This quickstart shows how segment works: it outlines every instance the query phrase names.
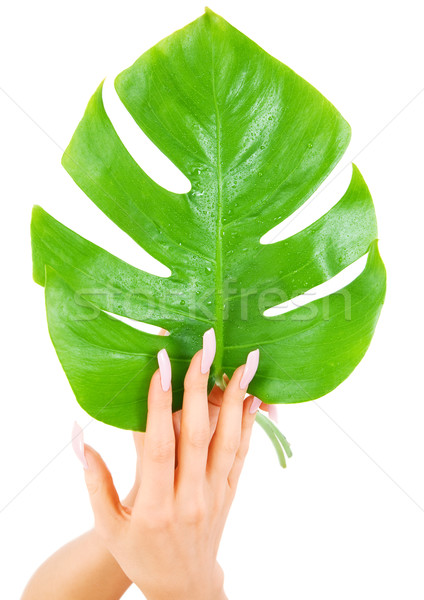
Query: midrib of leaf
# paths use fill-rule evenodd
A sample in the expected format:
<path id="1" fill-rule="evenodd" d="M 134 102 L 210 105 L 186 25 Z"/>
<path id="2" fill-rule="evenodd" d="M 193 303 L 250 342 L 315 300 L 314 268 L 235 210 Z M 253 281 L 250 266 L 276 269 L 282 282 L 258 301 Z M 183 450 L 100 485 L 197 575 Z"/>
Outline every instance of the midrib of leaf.
<path id="1" fill-rule="evenodd" d="M 215 57 L 212 31 L 211 34 L 211 47 L 212 69 L 212 89 L 215 112 L 216 124 L 216 171 L 218 183 L 217 212 L 216 247 L 215 293 L 215 325 L 216 345 L 215 368 L 216 374 L 220 379 L 222 375 L 223 345 L 224 341 L 223 322 L 223 288 L 222 257 L 222 178 L 221 155 L 221 123 L 216 93 L 215 76 Z"/>

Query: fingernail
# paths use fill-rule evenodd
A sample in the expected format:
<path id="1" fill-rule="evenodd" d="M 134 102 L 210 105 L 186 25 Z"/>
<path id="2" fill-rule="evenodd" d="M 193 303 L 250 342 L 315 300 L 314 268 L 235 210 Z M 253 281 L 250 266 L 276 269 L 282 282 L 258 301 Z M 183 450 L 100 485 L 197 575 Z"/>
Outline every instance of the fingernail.
<path id="1" fill-rule="evenodd" d="M 255 414 L 259 408 L 261 404 L 261 400 L 259 398 L 255 397 L 254 397 L 249 410 L 250 414 Z"/>
<path id="2" fill-rule="evenodd" d="M 78 458 L 82 464 L 84 469 L 88 469 L 88 464 L 85 457 L 84 446 L 84 440 L 83 431 L 81 427 L 75 422 L 73 427 L 72 434 L 72 446 L 75 453 Z"/>
<path id="3" fill-rule="evenodd" d="M 203 338 L 203 349 L 201 363 L 201 373 L 206 374 L 209 370 L 212 363 L 214 359 L 216 350 L 216 340 L 215 333 L 213 327 L 204 333 Z"/>
<path id="4" fill-rule="evenodd" d="M 160 372 L 161 386 L 164 392 L 166 392 L 170 389 L 171 381 L 171 365 L 169 357 L 166 349 L 163 349 L 158 352 L 157 358 Z"/>
<path id="5" fill-rule="evenodd" d="M 269 404 L 271 405 L 268 405 L 268 415 L 269 419 L 273 420 L 274 422 L 278 423 L 278 409 L 276 405 L 273 404 Z"/>
<path id="6" fill-rule="evenodd" d="M 259 361 L 259 349 L 256 349 L 248 354 L 246 362 L 244 371 L 242 377 L 240 381 L 240 388 L 243 389 L 247 388 L 249 384 L 253 378 L 257 370 Z"/>

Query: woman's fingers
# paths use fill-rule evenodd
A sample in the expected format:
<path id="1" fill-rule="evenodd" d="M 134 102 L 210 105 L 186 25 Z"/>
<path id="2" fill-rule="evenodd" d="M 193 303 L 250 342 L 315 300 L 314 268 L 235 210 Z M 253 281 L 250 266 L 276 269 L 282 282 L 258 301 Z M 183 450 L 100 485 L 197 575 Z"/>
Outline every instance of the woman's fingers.
<path id="1" fill-rule="evenodd" d="M 266 404 L 262 403 L 261 409 L 262 408 L 268 412 L 268 417 L 276 423 L 278 423 L 278 410 L 277 405 L 273 404 Z"/>
<path id="2" fill-rule="evenodd" d="M 126 512 L 121 504 L 110 473 L 101 457 L 94 449 L 89 446 L 84 444 L 82 429 L 75 423 L 72 435 L 72 444 L 75 452 L 84 467 L 85 479 L 95 519 L 96 529 L 104 539 L 108 539 L 115 535 L 119 528 L 124 523 Z"/>
<path id="3" fill-rule="evenodd" d="M 164 500 L 170 500 L 173 496 L 175 457 L 175 439 L 172 416 L 171 366 L 167 352 L 164 348 L 158 354 L 159 369 L 154 374 L 151 380 L 148 396 L 148 413 L 142 460 L 142 476 L 140 486 L 142 501 L 153 507 Z"/>
<path id="4" fill-rule="evenodd" d="M 133 438 L 137 456 L 137 460 L 141 463 L 143 454 L 144 444 L 145 433 L 143 432 L 134 431 L 133 434 Z"/>
<path id="5" fill-rule="evenodd" d="M 204 334 L 203 347 L 193 358 L 185 378 L 185 390 L 180 424 L 172 414 L 171 364 L 165 348 L 158 353 L 159 368 L 152 377 L 148 397 L 148 412 L 146 434 L 135 433 L 134 438 L 142 474 L 139 492 L 134 504 L 153 509 L 173 502 L 175 485 L 178 496 L 185 503 L 195 503 L 204 491 L 205 476 L 220 489 L 224 484 L 235 490 L 248 448 L 251 431 L 260 402 L 252 397 L 244 401 L 247 388 L 257 369 L 259 358 L 259 350 L 253 351 L 248 355 L 246 363 L 235 371 L 224 392 L 217 389 L 211 394 L 208 403 L 207 390 L 209 372 L 215 353 L 215 336 L 212 328 Z M 120 502 L 110 474 L 102 459 L 92 448 L 84 445 L 81 428 L 74 430 L 73 446 L 85 469 L 86 481 L 98 529 L 107 537 L 114 528 L 128 517 L 128 513 Z M 181 427 L 178 446 L 178 466 L 175 472 L 176 444 L 176 430 Z"/>
<path id="6" fill-rule="evenodd" d="M 255 420 L 257 411 L 261 403 L 260 399 L 250 396 L 244 400 L 241 430 L 241 435 L 239 447 L 236 453 L 232 467 L 228 476 L 228 483 L 232 491 L 235 493 L 237 485 L 244 463 L 249 447 L 252 430 Z"/>
<path id="7" fill-rule="evenodd" d="M 133 486 L 130 492 L 127 496 L 125 500 L 124 504 L 131 506 L 133 506 L 140 485 L 141 477 L 142 461 L 144 445 L 145 432 L 133 432 L 133 438 L 137 457 L 135 478 Z"/>
<path id="8" fill-rule="evenodd" d="M 176 443 L 177 445 L 178 443 L 180 434 L 181 426 L 181 419 L 182 411 L 180 410 L 173 413 L 173 422 L 174 432 Z"/>
<path id="9" fill-rule="evenodd" d="M 227 478 L 233 465 L 241 440 L 241 433 L 243 409 L 243 401 L 249 384 L 256 372 L 259 360 L 259 349 L 249 353 L 246 364 L 236 369 L 225 391 L 216 429 L 210 445 L 207 470 L 209 478 L 213 481 L 214 485 L 219 485 L 219 482 L 227 482 Z"/>
<path id="10" fill-rule="evenodd" d="M 210 437 L 211 439 L 215 430 L 218 418 L 220 408 L 222 403 L 223 393 L 222 389 L 215 385 L 212 389 L 208 397 L 209 416 L 210 430 Z M 181 429 L 181 425 L 182 409 L 173 413 L 173 418 L 174 430 L 176 441 L 178 447 L 180 433 Z"/>
<path id="11" fill-rule="evenodd" d="M 181 429 L 178 447 L 178 472 L 177 489 L 179 496 L 183 496 L 183 502 L 188 501 L 196 491 L 203 490 L 203 486 L 210 438 L 210 429 L 207 390 L 209 371 L 215 355 L 216 344 L 214 330 L 210 329 L 203 335 L 203 349 L 194 355 L 184 381 L 184 393 L 181 423 Z"/>
<path id="12" fill-rule="evenodd" d="M 210 433 L 210 437 L 211 439 L 215 431 L 218 420 L 219 414 L 223 399 L 223 390 L 215 384 L 209 395 L 208 400 L 209 411 Z M 228 378 L 224 374 L 224 379 L 226 384 L 229 382 Z"/>

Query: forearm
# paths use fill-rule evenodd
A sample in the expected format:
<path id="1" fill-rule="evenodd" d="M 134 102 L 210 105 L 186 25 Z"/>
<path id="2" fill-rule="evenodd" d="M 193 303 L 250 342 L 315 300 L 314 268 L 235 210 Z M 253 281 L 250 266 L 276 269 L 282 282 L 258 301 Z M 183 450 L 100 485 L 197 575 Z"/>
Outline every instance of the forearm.
<path id="1" fill-rule="evenodd" d="M 89 531 L 61 548 L 41 565 L 28 583 L 21 600 L 93 600 L 115 600 L 120 599 L 131 583 L 97 535 L 95 531 Z"/>

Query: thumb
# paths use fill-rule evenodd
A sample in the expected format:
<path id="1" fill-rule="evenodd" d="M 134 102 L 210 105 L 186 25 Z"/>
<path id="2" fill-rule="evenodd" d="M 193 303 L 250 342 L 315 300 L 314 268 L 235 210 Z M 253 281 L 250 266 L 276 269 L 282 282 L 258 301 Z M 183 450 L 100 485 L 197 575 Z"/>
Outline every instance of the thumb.
<path id="1" fill-rule="evenodd" d="M 106 465 L 101 457 L 91 446 L 84 444 L 83 435 L 83 431 L 79 425 L 75 423 L 72 438 L 72 444 L 75 452 L 84 467 L 85 480 L 95 520 L 95 527 L 99 534 L 105 539 L 113 538 L 117 534 L 124 519 L 125 510 L 121 504 L 111 475 Z"/>

